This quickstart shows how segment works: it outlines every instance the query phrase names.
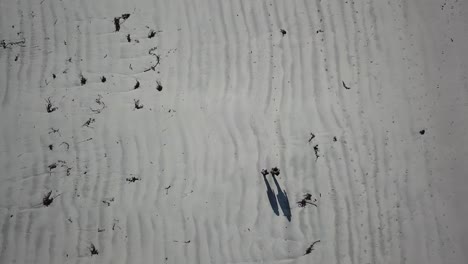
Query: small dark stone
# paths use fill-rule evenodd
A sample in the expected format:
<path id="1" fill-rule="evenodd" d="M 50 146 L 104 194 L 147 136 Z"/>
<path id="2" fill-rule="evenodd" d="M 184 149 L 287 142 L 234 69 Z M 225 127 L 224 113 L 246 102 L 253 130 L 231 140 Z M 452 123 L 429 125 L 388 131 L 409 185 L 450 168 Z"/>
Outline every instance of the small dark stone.
<path id="1" fill-rule="evenodd" d="M 136 85 L 135 83 L 134 89 L 138 89 L 140 87 L 140 83 L 137 79 Z"/>
<path id="2" fill-rule="evenodd" d="M 283 29 L 280 30 L 280 31 L 283 37 L 284 36 L 287 34 L 287 31 Z"/>
<path id="3" fill-rule="evenodd" d="M 104 76 L 101 77 L 101 82 L 105 83 L 106 81 L 106 77 Z"/>
<path id="4" fill-rule="evenodd" d="M 421 130 L 418 132 L 422 135 L 426 134 L 425 133 L 425 130 L 423 130 L 425 129 Z"/>

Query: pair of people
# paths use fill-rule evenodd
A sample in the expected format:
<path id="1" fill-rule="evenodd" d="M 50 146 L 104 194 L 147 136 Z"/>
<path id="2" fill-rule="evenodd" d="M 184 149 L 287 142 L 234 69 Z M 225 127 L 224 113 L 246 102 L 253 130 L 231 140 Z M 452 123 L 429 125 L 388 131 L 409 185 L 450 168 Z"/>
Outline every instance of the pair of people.
<path id="1" fill-rule="evenodd" d="M 266 175 L 271 174 L 273 176 L 278 176 L 280 174 L 280 170 L 276 167 L 275 167 L 271 169 L 269 173 L 266 169 L 263 169 L 261 172 L 261 174 L 264 176 L 268 176 Z"/>

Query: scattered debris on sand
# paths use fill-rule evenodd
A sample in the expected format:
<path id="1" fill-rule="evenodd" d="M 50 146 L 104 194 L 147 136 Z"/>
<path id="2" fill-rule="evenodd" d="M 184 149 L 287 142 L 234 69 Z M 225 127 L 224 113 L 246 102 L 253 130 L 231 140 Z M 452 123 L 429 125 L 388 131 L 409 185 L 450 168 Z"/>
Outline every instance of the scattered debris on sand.
<path id="1" fill-rule="evenodd" d="M 133 176 L 134 177 L 128 178 L 126 178 L 127 183 L 128 182 L 133 182 L 131 183 L 138 181 L 142 180 L 141 179 Z"/>
<path id="2" fill-rule="evenodd" d="M 102 203 L 107 204 L 105 205 L 110 206 L 111 202 L 115 201 L 114 200 L 114 197 L 113 197 L 111 198 L 110 198 L 102 200 Z"/>
<path id="3" fill-rule="evenodd" d="M 80 82 L 82 86 L 86 84 L 87 80 L 81 73 L 80 78 Z"/>
<path id="4" fill-rule="evenodd" d="M 51 197 L 52 191 L 49 191 L 43 198 L 43 205 L 47 207 L 51 204 L 52 204 L 52 203 L 54 199 L 55 198 Z"/>
<path id="5" fill-rule="evenodd" d="M 186 240 L 188 241 L 183 241 L 184 242 L 183 243 L 187 244 L 191 242 L 190 240 Z M 174 242 L 178 242 L 183 242 L 182 241 L 174 240 L 173 241 Z"/>
<path id="6" fill-rule="evenodd" d="M 168 191 L 171 187 L 171 185 L 167 186 L 169 187 L 165 187 L 166 193 L 166 195 L 168 195 Z"/>
<path id="7" fill-rule="evenodd" d="M 50 173 L 53 169 L 57 168 L 57 163 L 53 163 L 49 165 L 48 166 L 49 171 Z"/>
<path id="8" fill-rule="evenodd" d="M 160 81 L 157 81 L 157 88 L 156 86 L 157 91 L 160 91 L 158 92 L 162 91 L 163 87 L 164 86 L 162 86 Z"/>
<path id="9" fill-rule="evenodd" d="M 314 202 L 316 202 L 317 201 L 316 198 L 313 203 L 312 201 L 311 203 L 312 197 L 313 196 L 309 193 L 307 193 L 302 197 L 304 197 L 303 199 L 297 202 L 298 206 L 302 208 L 303 207 L 304 207 L 308 204 L 312 205 L 316 207 L 319 207 Z"/>
<path id="10" fill-rule="evenodd" d="M 24 38 L 18 41 L 14 41 L 6 42 L 5 40 L 1 40 L 0 43 L 0 47 L 1 45 L 4 49 L 8 48 L 12 48 L 10 47 L 15 46 L 25 47 L 25 40 Z"/>
<path id="11" fill-rule="evenodd" d="M 315 244 L 320 242 L 320 240 L 318 240 L 314 242 L 306 249 L 306 253 L 304 255 L 310 254 L 314 249 L 314 246 Z"/>
<path id="12" fill-rule="evenodd" d="M 316 161 L 319 157 L 319 149 L 318 144 L 314 146 L 314 150 L 316 158 Z"/>
<path id="13" fill-rule="evenodd" d="M 342 84 L 345 89 L 351 89 L 351 87 L 347 86 L 343 80 L 342 83 Z"/>
<path id="14" fill-rule="evenodd" d="M 115 30 L 116 32 L 120 31 L 120 17 L 116 17 L 115 19 L 114 17 L 114 22 Z"/>
<path id="15" fill-rule="evenodd" d="M 99 251 L 98 251 L 93 243 L 92 242 L 89 248 L 91 255 L 91 256 L 96 255 L 100 254 L 99 253 Z"/>
<path id="16" fill-rule="evenodd" d="M 126 13 L 124 14 L 122 14 L 121 18 L 125 20 L 129 18 L 130 16 L 130 14 Z"/>
<path id="17" fill-rule="evenodd" d="M 102 96 L 100 95 L 98 95 L 98 97 L 99 98 L 95 99 L 95 102 L 101 107 L 96 109 L 90 107 L 90 109 L 93 113 L 98 114 L 100 114 L 106 107 L 105 103 L 102 100 Z"/>
<path id="18" fill-rule="evenodd" d="M 120 31 L 121 24 L 130 17 L 130 14 L 126 13 L 128 14 L 123 14 L 119 17 L 115 17 L 114 20 L 115 31 L 117 32 Z M 122 20 L 124 21 L 121 21 Z"/>
<path id="19" fill-rule="evenodd" d="M 69 143 L 65 142 L 63 142 L 58 146 L 65 145 L 67 151 L 68 151 L 70 146 Z"/>
<path id="20" fill-rule="evenodd" d="M 134 99 L 134 108 L 137 109 L 142 109 L 144 107 L 143 104 L 141 104 L 139 99 Z"/>
<path id="21" fill-rule="evenodd" d="M 92 136 L 91 138 L 88 138 L 84 140 L 77 142 L 78 143 L 82 143 L 87 142 L 93 140 Z"/>
<path id="22" fill-rule="evenodd" d="M 50 127 L 50 132 L 49 130 L 48 134 L 53 134 L 58 133 L 61 137 L 60 131 L 59 133 L 59 129 L 51 128 Z"/>
<path id="23" fill-rule="evenodd" d="M 148 54 L 154 56 L 156 59 L 156 63 L 154 65 L 149 67 L 148 69 L 144 70 L 144 72 L 147 72 L 151 70 L 156 71 L 156 67 L 160 64 L 160 56 L 154 52 L 157 50 L 157 47 L 155 47 L 151 48 L 148 52 Z"/>
<path id="24" fill-rule="evenodd" d="M 160 30 L 156 31 L 152 29 L 151 29 L 149 33 L 148 34 L 148 38 L 152 38 L 157 35 L 157 34 L 163 32 Z"/>
<path id="25" fill-rule="evenodd" d="M 82 127 L 86 127 L 84 126 L 91 128 L 93 127 L 89 126 L 96 121 L 95 120 L 94 118 L 89 118 L 82 126 Z"/>
<path id="26" fill-rule="evenodd" d="M 54 107 L 51 101 L 50 97 L 46 99 L 47 104 L 46 109 L 47 107 L 47 112 L 50 113 L 51 113 L 57 110 L 59 108 L 55 106 Z"/>
<path id="27" fill-rule="evenodd" d="M 155 31 L 151 29 L 149 33 L 148 34 L 148 38 L 152 38 L 156 35 L 156 31 Z"/>
<path id="28" fill-rule="evenodd" d="M 52 196 L 52 191 L 50 191 L 43 197 L 42 201 L 42 205 L 46 206 L 46 207 L 50 206 L 56 197 L 60 196 L 60 194 L 58 194 L 54 196 Z"/>
<path id="29" fill-rule="evenodd" d="M 307 201 L 304 199 L 301 200 L 297 202 L 298 206 L 302 208 L 303 207 L 304 207 L 308 204 L 312 205 L 316 207 L 319 207 L 316 204 L 309 201 Z"/>

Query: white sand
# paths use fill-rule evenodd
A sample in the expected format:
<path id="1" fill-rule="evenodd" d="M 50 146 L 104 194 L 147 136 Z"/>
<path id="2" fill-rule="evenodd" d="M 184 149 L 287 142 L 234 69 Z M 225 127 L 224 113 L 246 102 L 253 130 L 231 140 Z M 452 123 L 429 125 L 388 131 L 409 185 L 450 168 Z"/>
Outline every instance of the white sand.
<path id="1" fill-rule="evenodd" d="M 133 1 L 7 0 L 0 2 L 0 56 L 0 263 L 65 263 L 373 263 L 468 263 L 468 206 L 465 201 L 468 188 L 468 70 L 468 2 L 461 0 L 368 1 L 306 0 L 239 1 L 209 0 Z M 286 192 L 291 210 L 291 222 L 284 216 L 285 202 L 270 174 L 266 178 L 272 190 L 271 205 L 261 170 L 277 166 L 282 171 L 277 180 L 281 190 Z M 318 205 L 300 208 L 296 203 L 308 192 Z M 129 13 L 129 19 L 120 19 L 121 29 L 115 33 L 114 18 Z M 47 192 L 56 197 L 48 207 L 41 205 Z M 310 254 L 304 255 L 309 245 L 318 240 Z M 134 109 L 134 100 L 140 100 L 143 109 Z M 46 112 L 47 98 L 51 98 L 51 113 Z M 147 38 L 151 29 L 157 32 L 153 38 Z M 81 86 L 80 73 L 88 80 Z M 159 54 L 161 63 L 151 70 L 156 61 Z M 91 244 L 99 251 L 91 255 Z M 155 90 L 159 80 L 164 89 Z M 310 132 L 316 135 L 309 144 Z M 319 158 L 313 151 L 317 144 Z M 141 87 L 133 89 L 138 80 Z"/>

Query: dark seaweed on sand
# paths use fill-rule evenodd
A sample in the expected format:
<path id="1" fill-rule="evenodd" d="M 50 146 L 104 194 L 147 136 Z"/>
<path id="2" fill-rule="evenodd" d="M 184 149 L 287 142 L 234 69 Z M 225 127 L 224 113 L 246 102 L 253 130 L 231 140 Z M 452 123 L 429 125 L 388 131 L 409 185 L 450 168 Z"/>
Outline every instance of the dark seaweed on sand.
<path id="1" fill-rule="evenodd" d="M 100 254 L 99 253 L 99 252 L 96 248 L 94 244 L 91 243 L 89 250 L 90 250 L 91 256 L 96 255 Z"/>
<path id="2" fill-rule="evenodd" d="M 304 255 L 310 254 L 314 249 L 314 246 L 315 244 L 320 242 L 320 240 L 318 240 L 314 242 L 306 249 L 306 253 Z"/>
<path id="3" fill-rule="evenodd" d="M 47 112 L 50 113 L 51 113 L 57 110 L 59 108 L 55 106 L 54 107 L 50 99 L 50 97 L 46 99 L 47 104 L 46 109 L 47 107 Z"/>

